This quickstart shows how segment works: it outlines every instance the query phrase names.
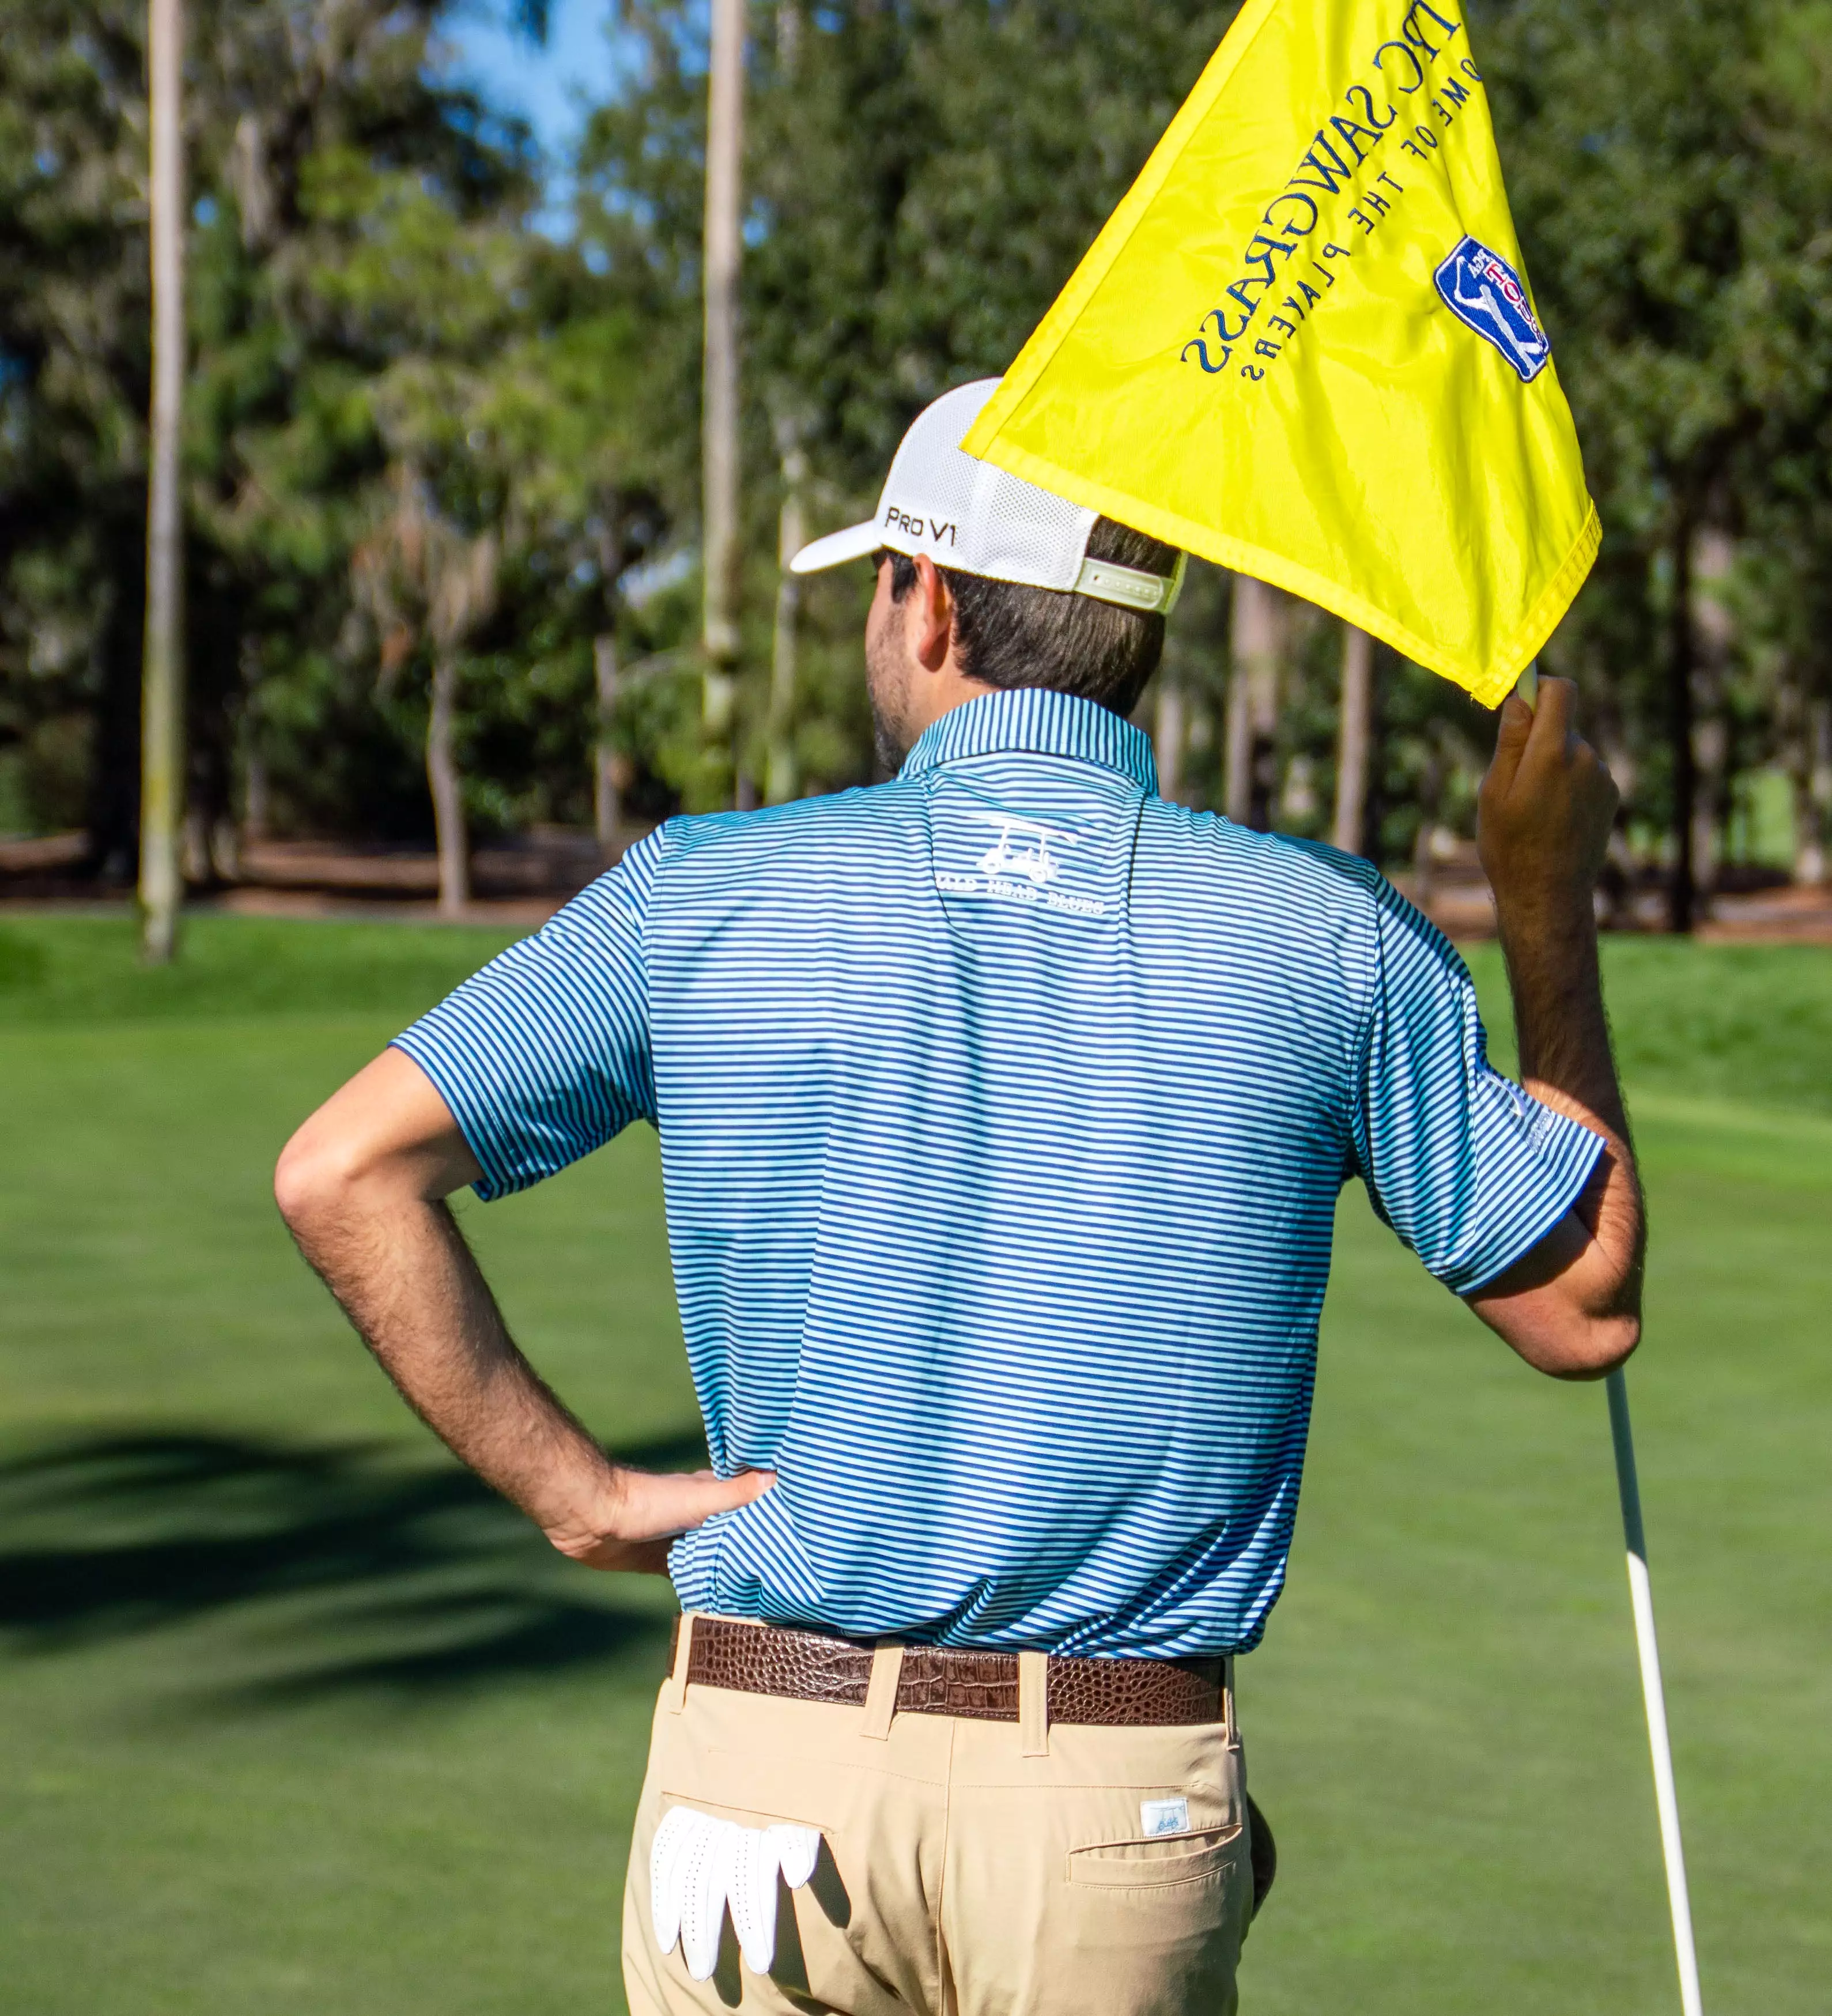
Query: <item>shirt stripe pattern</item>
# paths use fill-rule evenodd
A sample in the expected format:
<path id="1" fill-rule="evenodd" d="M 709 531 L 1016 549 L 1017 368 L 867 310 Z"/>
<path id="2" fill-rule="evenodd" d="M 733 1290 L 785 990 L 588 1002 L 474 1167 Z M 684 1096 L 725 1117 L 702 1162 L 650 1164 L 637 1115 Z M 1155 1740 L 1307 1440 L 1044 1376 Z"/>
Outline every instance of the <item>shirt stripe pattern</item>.
<path id="1" fill-rule="evenodd" d="M 502 955 L 398 1040 L 447 1099 L 496 1197 L 542 1179 L 643 1117 L 659 1129 L 672 1262 L 684 1334 L 714 1467 L 774 1468 L 774 1489 L 680 1539 L 670 1570 L 687 1606 L 854 1636 L 1096 1655 L 1192 1656 L 1251 1647 L 1282 1586 L 1301 1473 L 1336 1198 L 1352 1175 L 1434 1275 L 1461 1294 L 1497 1276 L 1554 1226 L 1589 1177 L 1600 1141 L 1491 1070 L 1468 974 L 1452 946 L 1366 862 L 1163 801 L 1143 735 L 1086 701 L 1031 689 L 976 698 L 932 725 L 892 783 L 754 812 L 670 820 L 533 937 Z"/>

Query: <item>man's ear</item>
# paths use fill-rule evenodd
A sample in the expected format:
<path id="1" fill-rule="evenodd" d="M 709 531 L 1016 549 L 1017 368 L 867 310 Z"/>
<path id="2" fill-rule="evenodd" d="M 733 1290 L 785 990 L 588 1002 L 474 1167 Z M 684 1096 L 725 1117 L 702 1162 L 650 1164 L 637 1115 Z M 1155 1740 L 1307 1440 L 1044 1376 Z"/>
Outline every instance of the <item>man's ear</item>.
<path id="1" fill-rule="evenodd" d="M 910 596 L 910 643 L 916 657 L 926 671 L 939 672 L 947 661 L 952 642 L 953 609 L 951 593 L 938 569 L 927 556 L 918 555 L 913 560 L 918 578 Z"/>

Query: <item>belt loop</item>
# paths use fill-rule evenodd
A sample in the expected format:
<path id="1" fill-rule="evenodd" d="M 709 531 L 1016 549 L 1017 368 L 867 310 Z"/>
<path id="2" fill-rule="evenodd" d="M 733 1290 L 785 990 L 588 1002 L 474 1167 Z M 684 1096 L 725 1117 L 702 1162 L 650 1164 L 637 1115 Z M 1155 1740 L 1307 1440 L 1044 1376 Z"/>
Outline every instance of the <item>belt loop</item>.
<path id="1" fill-rule="evenodd" d="M 671 1714 L 678 1715 L 684 1712 L 696 1614 L 684 1612 L 676 1622 L 671 1670 L 662 1692 L 663 1703 Z"/>
<path id="2" fill-rule="evenodd" d="M 1041 1757 L 1049 1755 L 1048 1719 L 1048 1654 L 1042 1651 L 1023 1651 L 1018 1653 L 1018 1706 L 1021 1756 Z"/>
<path id="3" fill-rule="evenodd" d="M 905 1649 L 900 1643 L 883 1642 L 875 1647 L 864 1708 L 863 1736 L 871 1741 L 887 1741 L 896 1705 Z"/>
<path id="4" fill-rule="evenodd" d="M 1238 1741 L 1235 1711 L 1234 1661 L 1232 1654 L 1222 1656 L 1221 1676 L 1222 1691 L 1222 1715 L 1226 1744 L 1231 1748 Z"/>

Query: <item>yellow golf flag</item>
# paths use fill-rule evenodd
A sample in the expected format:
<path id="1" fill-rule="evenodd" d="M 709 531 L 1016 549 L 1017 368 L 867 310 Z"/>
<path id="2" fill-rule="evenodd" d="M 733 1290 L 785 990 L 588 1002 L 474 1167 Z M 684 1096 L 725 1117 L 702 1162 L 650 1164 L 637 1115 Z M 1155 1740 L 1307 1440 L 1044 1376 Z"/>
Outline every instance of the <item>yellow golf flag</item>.
<path id="1" fill-rule="evenodd" d="M 1456 0 L 1249 0 L 1150 159 L 962 445 L 971 453 L 1124 523 L 1328 607 L 1494 706 L 1552 632 L 1586 574 L 1600 538 L 1571 419 L 1524 279 L 1481 77 Z"/>

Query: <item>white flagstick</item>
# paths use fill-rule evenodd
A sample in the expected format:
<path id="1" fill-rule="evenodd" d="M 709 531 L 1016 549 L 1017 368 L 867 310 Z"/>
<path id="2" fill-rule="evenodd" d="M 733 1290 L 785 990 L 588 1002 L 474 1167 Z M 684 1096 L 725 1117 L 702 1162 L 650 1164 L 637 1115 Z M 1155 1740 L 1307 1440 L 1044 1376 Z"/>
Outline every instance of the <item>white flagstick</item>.
<path id="1" fill-rule="evenodd" d="M 1701 2016 L 1702 2005 L 1651 1594 L 1625 1376 L 1620 1366 L 1607 1374 L 1607 1391 L 1627 1553 L 1627 1562 L 1683 2015 Z"/>
<path id="2" fill-rule="evenodd" d="M 1607 1392 L 1627 1557 L 1628 1571 L 1683 2016 L 1702 2016 L 1702 2004 L 1659 1658 L 1625 1373 L 1619 1366 L 1607 1375 Z M 1536 703 L 1536 661 L 1522 674 L 1516 691 L 1530 707 Z"/>

